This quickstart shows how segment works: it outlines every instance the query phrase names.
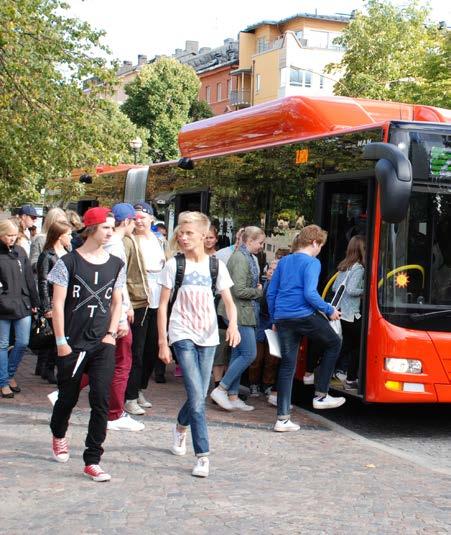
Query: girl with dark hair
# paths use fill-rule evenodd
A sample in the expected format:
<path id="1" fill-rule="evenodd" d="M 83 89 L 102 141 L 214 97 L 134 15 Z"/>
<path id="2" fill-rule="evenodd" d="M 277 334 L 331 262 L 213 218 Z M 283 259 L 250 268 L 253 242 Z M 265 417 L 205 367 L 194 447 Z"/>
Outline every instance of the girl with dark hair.
<path id="1" fill-rule="evenodd" d="M 72 228 L 70 224 L 61 220 L 52 223 L 47 230 L 46 239 L 42 253 L 38 256 L 37 266 L 38 286 L 41 309 L 47 319 L 51 320 L 52 316 L 52 300 L 53 286 L 48 283 L 47 276 L 59 258 L 66 254 L 70 249 L 72 234 Z M 40 356 L 42 360 L 41 368 L 41 375 L 42 379 L 46 380 L 51 384 L 56 384 L 56 380 L 54 372 L 56 361 L 56 346 L 53 339 L 51 346 L 43 350 Z"/>
<path id="2" fill-rule="evenodd" d="M 364 290 L 363 286 L 365 266 L 365 238 L 361 235 L 354 235 L 349 242 L 345 257 L 338 266 L 339 273 L 332 290 L 337 291 L 341 284 L 346 285 L 340 302 L 341 320 L 343 339 L 338 368 L 335 375 L 339 380 L 344 380 L 345 388 L 357 388 L 358 362 L 361 325 L 361 315 L 360 308 L 361 300 Z"/>

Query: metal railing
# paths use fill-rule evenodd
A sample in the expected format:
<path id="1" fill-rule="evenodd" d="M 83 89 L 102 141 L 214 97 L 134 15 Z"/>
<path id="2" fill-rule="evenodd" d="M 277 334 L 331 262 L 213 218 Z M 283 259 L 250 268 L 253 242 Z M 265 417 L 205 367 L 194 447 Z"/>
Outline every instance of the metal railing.
<path id="1" fill-rule="evenodd" d="M 250 92 L 249 90 L 232 90 L 230 93 L 230 104 L 236 106 L 249 106 L 251 105 Z"/>

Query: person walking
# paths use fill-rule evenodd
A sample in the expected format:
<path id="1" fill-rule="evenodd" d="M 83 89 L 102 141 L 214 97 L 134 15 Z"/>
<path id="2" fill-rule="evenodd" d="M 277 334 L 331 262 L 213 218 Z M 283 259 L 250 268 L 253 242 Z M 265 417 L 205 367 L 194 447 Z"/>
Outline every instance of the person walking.
<path id="1" fill-rule="evenodd" d="M 191 427 L 193 446 L 197 461 L 192 471 L 192 476 L 205 477 L 209 476 L 209 442 L 205 411 L 205 402 L 211 374 L 215 349 L 219 342 L 217 322 L 213 290 L 216 289 L 221 295 L 229 321 L 226 339 L 233 348 L 239 343 L 240 337 L 237 326 L 236 308 L 231 297 L 230 288 L 233 284 L 226 267 L 223 263 L 205 253 L 204 244 L 210 223 L 206 215 L 199 212 L 182 212 L 178 219 L 178 242 L 183 254 L 184 267 L 182 280 L 170 313 L 168 326 L 168 305 L 176 282 L 177 272 L 177 258 L 170 258 L 159 278 L 162 287 L 160 305 L 158 313 L 159 345 L 159 358 L 168 365 L 172 360 L 170 344 L 174 350 L 179 364 L 183 372 L 183 380 L 187 396 L 187 400 L 179 411 L 176 425 L 173 430 L 173 442 L 171 450 L 174 455 L 184 455 L 186 451 L 186 441 L 187 427 Z M 215 283 L 213 279 L 212 269 L 215 264 L 217 270 Z"/>
<path id="2" fill-rule="evenodd" d="M 0 386 L 2 398 L 13 398 L 15 393 L 19 393 L 21 390 L 14 377 L 29 341 L 32 312 L 36 312 L 39 302 L 35 283 L 28 257 L 24 249 L 16 244 L 18 233 L 18 227 L 11 219 L 0 220 Z M 9 353 L 11 327 L 14 332 L 14 344 Z"/>
<path id="3" fill-rule="evenodd" d="M 256 329 L 258 314 L 258 307 L 257 300 L 262 297 L 262 286 L 259 282 L 259 271 L 254 255 L 262 250 L 265 239 L 265 233 L 258 227 L 251 226 L 245 228 L 242 237 L 242 243 L 229 259 L 227 266 L 232 280 L 234 284 L 231 290 L 232 296 L 238 312 L 238 324 L 241 340 L 239 344 L 232 349 L 231 357 L 227 370 L 219 384 L 210 394 L 211 398 L 221 407 L 226 410 L 233 410 L 237 409 L 245 411 L 254 410 L 253 406 L 247 404 L 238 397 L 241 375 L 252 363 L 256 357 Z M 218 314 L 224 318 L 228 318 L 224 303 L 222 299 L 218 307 Z"/>
<path id="4" fill-rule="evenodd" d="M 35 223 L 37 219 L 38 215 L 36 209 L 30 204 L 25 204 L 20 207 L 18 211 L 17 217 L 19 230 L 17 241 L 17 245 L 24 249 L 28 257 L 30 256 L 31 244 L 31 235 L 29 230 Z"/>
<path id="5" fill-rule="evenodd" d="M 280 259 L 277 267 L 271 279 L 267 293 L 267 300 L 271 319 L 277 330 L 281 349 L 281 359 L 277 384 L 277 419 L 274 430 L 280 432 L 300 430 L 300 426 L 290 421 L 290 409 L 292 386 L 300 343 L 303 336 L 307 336 L 311 340 L 319 342 L 324 349 L 317 380 L 313 405 L 314 409 L 326 409 L 340 407 L 346 400 L 342 397 L 335 398 L 328 394 L 330 382 L 341 347 L 341 340 L 331 327 L 327 319 L 322 314 L 333 320 L 340 318 L 340 312 L 323 300 L 318 293 L 317 288 L 321 265 L 317 257 L 326 241 L 328 233 L 316 225 L 310 225 L 303 228 L 294 239 L 291 254 Z"/>
<path id="6" fill-rule="evenodd" d="M 46 242 L 46 236 L 51 225 L 56 221 L 68 223 L 65 212 L 60 208 L 56 207 L 50 209 L 47 213 L 44 219 L 41 232 L 31 241 L 30 254 L 30 261 L 33 271 L 36 271 L 39 256 L 44 249 L 44 245 Z M 71 246 L 64 248 L 69 251 L 71 250 Z"/>
<path id="7" fill-rule="evenodd" d="M 146 428 L 144 424 L 132 418 L 125 410 L 125 393 L 132 364 L 132 333 L 131 326 L 134 322 L 134 314 L 127 288 L 126 283 L 123 288 L 122 303 L 122 314 L 119 322 L 118 337 L 116 341 L 115 362 L 114 374 L 110 390 L 110 400 L 107 429 L 112 430 L 140 431 Z M 127 270 L 127 260 L 123 238 L 132 236 L 135 225 L 136 211 L 130 203 L 118 203 L 111 208 L 115 219 L 115 231 L 109 242 L 103 247 L 106 251 L 122 260 Z"/>
<path id="8" fill-rule="evenodd" d="M 361 325 L 361 315 L 360 306 L 364 290 L 363 285 L 365 270 L 365 238 L 361 235 L 355 235 L 350 239 L 347 249 L 345 258 L 341 261 L 337 268 L 339 273 L 333 285 L 333 289 L 335 292 L 344 284 L 344 289 L 339 306 L 341 313 L 341 322 L 343 338 L 340 357 L 338 362 L 336 375 L 342 377 L 346 376 L 344 381 L 345 389 L 354 389 L 358 387 L 357 378 L 358 374 Z"/>
<path id="9" fill-rule="evenodd" d="M 47 281 L 48 275 L 53 268 L 59 258 L 65 255 L 70 250 L 71 236 L 71 226 L 66 221 L 55 221 L 46 230 L 46 239 L 43 246 L 43 250 L 38 257 L 36 266 L 37 270 L 38 287 L 40 303 L 40 309 L 46 318 L 51 322 L 52 320 L 52 304 L 53 286 Z M 51 384 L 56 384 L 55 369 L 57 352 L 54 337 L 49 347 L 40 349 L 38 359 L 40 362 L 40 372 L 42 379 L 46 380 Z"/>
<path id="10" fill-rule="evenodd" d="M 125 282 L 124 262 L 103 250 L 103 245 L 109 241 L 113 233 L 114 218 L 109 208 L 96 207 L 86 210 L 83 220 L 85 226 L 82 232 L 85 242 L 81 247 L 59 259 L 47 277 L 53 285 L 53 305 L 52 316 L 58 356 L 57 361 L 58 398 L 54 406 L 50 424 L 53 437 L 52 443 L 53 457 L 57 462 L 68 462 L 70 454 L 66 434 L 72 411 L 78 400 L 82 375 L 85 371 L 89 377 L 91 413 L 83 458 L 85 463 L 84 474 L 95 481 L 108 481 L 112 477 L 98 465 L 104 450 L 102 445 L 106 436 L 110 386 L 114 372 L 115 358 L 115 346 L 122 305 L 122 289 Z"/>

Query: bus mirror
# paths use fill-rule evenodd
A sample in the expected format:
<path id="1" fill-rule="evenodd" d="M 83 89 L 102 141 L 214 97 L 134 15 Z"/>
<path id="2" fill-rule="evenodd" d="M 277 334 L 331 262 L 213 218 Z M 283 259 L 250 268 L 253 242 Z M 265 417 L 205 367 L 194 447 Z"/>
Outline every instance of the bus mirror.
<path id="1" fill-rule="evenodd" d="M 185 170 L 192 170 L 194 167 L 194 162 L 189 158 L 184 157 L 180 159 L 178 163 L 178 167 Z"/>
<path id="2" fill-rule="evenodd" d="M 407 215 L 411 193 L 412 181 L 412 168 L 409 160 L 399 148 L 391 143 L 368 143 L 364 148 L 363 153 L 363 158 L 370 160 L 378 160 L 375 166 L 376 177 L 380 185 L 381 193 L 381 211 L 382 219 L 389 223 L 400 223 Z"/>

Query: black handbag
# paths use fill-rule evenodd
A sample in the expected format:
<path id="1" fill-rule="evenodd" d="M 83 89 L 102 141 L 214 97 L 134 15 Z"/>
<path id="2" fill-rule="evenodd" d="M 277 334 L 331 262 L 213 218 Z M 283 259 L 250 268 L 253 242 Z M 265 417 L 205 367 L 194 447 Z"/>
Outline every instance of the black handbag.
<path id="1" fill-rule="evenodd" d="M 44 315 L 40 313 L 32 315 L 31 331 L 30 333 L 29 348 L 33 350 L 36 349 L 41 349 L 51 347 L 54 343 L 54 335 L 52 327 L 48 319 L 44 317 Z"/>

